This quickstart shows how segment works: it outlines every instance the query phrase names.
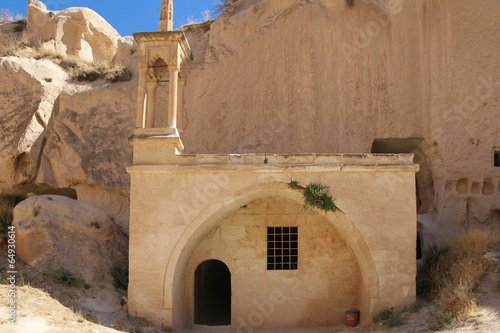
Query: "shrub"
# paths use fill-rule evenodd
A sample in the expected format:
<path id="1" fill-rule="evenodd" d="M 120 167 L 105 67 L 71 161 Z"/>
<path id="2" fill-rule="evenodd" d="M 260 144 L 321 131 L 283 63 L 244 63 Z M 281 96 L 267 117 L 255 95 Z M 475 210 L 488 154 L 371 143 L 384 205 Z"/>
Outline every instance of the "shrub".
<path id="1" fill-rule="evenodd" d="M 105 79 L 110 82 L 123 82 L 130 81 L 132 77 L 132 73 L 125 67 L 118 67 L 120 68 L 115 68 L 108 71 L 105 75 Z"/>
<path id="2" fill-rule="evenodd" d="M 404 306 L 402 311 L 405 312 L 411 313 L 415 313 L 421 310 L 422 306 L 422 303 L 421 303 L 417 301 L 417 302 L 412 303 Z"/>
<path id="3" fill-rule="evenodd" d="M 16 54 L 16 48 L 12 47 L 9 47 L 5 49 L 1 55 L 2 57 L 15 56 Z"/>
<path id="4" fill-rule="evenodd" d="M 23 32 L 27 25 L 27 19 L 25 18 L 20 18 L 22 19 L 18 19 L 15 23 L 14 29 L 14 32 L 19 32 L 17 33 Z"/>
<path id="5" fill-rule="evenodd" d="M 31 40 L 25 37 L 22 37 L 17 39 L 17 45 L 21 48 L 28 48 L 32 46 L 32 44 Z"/>
<path id="6" fill-rule="evenodd" d="M 493 283 L 497 291 L 500 291 L 500 275 L 498 274 L 493 277 Z"/>
<path id="7" fill-rule="evenodd" d="M 6 204 L 1 204 L 0 207 L 0 238 L 6 238 L 8 234 L 9 229 L 8 229 L 12 224 L 13 216 L 12 211 L 12 207 Z"/>
<path id="8" fill-rule="evenodd" d="M 94 67 L 92 68 L 78 68 L 72 76 L 76 81 L 82 82 L 86 81 L 93 82 L 99 79 L 104 73 L 104 71 L 99 67 Z"/>
<path id="9" fill-rule="evenodd" d="M 402 311 L 397 310 L 394 308 L 385 308 L 380 314 L 376 315 L 373 317 L 373 321 L 376 323 L 382 322 L 390 328 L 398 327 L 403 325 L 404 323 L 402 316 Z"/>
<path id="10" fill-rule="evenodd" d="M 44 59 L 48 59 L 53 61 L 57 63 L 56 61 L 59 61 L 63 59 L 63 56 L 52 51 L 51 51 L 44 49 L 39 49 L 33 54 L 33 58 L 37 60 Z"/>
<path id="11" fill-rule="evenodd" d="M 297 189 L 302 193 L 304 201 L 304 206 L 318 209 L 326 213 L 330 211 L 335 212 L 340 209 L 336 206 L 331 196 L 328 195 L 328 191 L 326 187 L 322 185 L 318 184 L 310 184 L 306 187 L 301 186 L 298 182 L 292 179 L 287 185 L 292 189 Z"/>
<path id="12" fill-rule="evenodd" d="M 443 278 L 442 275 L 442 263 L 440 266 L 440 262 L 442 259 L 442 257 L 447 250 L 435 244 L 434 244 L 425 252 L 423 265 L 418 275 L 417 280 L 417 293 L 420 295 L 427 295 L 432 297 L 432 292 L 436 293 L 439 289 L 440 284 Z"/>
<path id="13" fill-rule="evenodd" d="M 130 333 L 143 333 L 142 330 L 141 330 L 138 328 L 133 328 L 128 331 Z"/>
<path id="14" fill-rule="evenodd" d="M 373 320 L 376 323 L 387 320 L 392 317 L 392 316 L 394 312 L 394 308 L 387 308 L 377 315 L 374 315 Z"/>
<path id="15" fill-rule="evenodd" d="M 77 61 L 73 59 L 67 58 L 63 58 L 59 63 L 59 67 L 60 65 L 63 69 L 68 70 L 75 69 L 79 67 L 79 65 Z"/>
<path id="16" fill-rule="evenodd" d="M 440 247 L 434 246 L 427 251 L 424 261 L 424 265 L 419 274 L 419 289 L 434 299 L 435 311 L 431 324 L 431 329 L 442 329 L 450 325 L 458 323 L 466 319 L 476 311 L 478 302 L 472 291 L 477 286 L 491 264 L 484 256 L 491 245 L 497 244 L 499 240 L 498 235 L 490 232 L 476 229 L 444 242 Z"/>
<path id="17" fill-rule="evenodd" d="M 78 288 L 83 286 L 84 285 L 84 281 L 82 279 L 75 275 L 67 271 L 56 271 L 58 272 L 53 272 L 45 273 L 44 276 L 50 280 L 56 283 L 69 287 L 76 287 Z"/>
<path id="18" fill-rule="evenodd" d="M 109 62 L 105 61 L 88 63 L 76 57 L 67 57 L 50 50 L 39 48 L 35 50 L 32 47 L 32 42 L 23 36 L 11 39 L 11 45 L 4 50 L 1 56 L 18 56 L 31 57 L 37 60 L 45 59 L 50 60 L 68 72 L 69 76 L 74 80 L 80 82 L 93 82 L 100 79 L 104 79 L 112 83 L 130 81 L 132 77 L 132 73 L 125 66 L 113 65 Z M 26 19 L 21 19 L 16 22 L 16 27 L 24 28 L 26 23 Z M 51 82 L 49 79 L 47 82 Z"/>
<path id="19" fill-rule="evenodd" d="M 460 323 L 474 314 L 478 307 L 478 301 L 473 293 L 464 286 L 460 284 L 458 285 L 450 284 L 441 290 L 438 297 L 435 301 L 436 309 L 430 327 L 431 330 L 441 330 L 451 325 Z"/>
<path id="20" fill-rule="evenodd" d="M 126 268 L 115 266 L 111 271 L 111 273 L 113 277 L 113 284 L 117 290 L 118 289 L 127 290 L 129 281 L 129 273 L 128 268 Z"/>
<path id="21" fill-rule="evenodd" d="M 99 79 L 105 79 L 109 82 L 119 82 L 130 81 L 132 74 L 126 67 L 121 66 L 115 67 L 110 65 L 112 64 L 105 62 L 97 62 L 99 63 L 87 64 L 82 63 L 69 69 L 72 78 L 77 81 L 82 82 L 93 82 Z M 67 67 L 69 64 L 66 64 Z"/>
<path id="22" fill-rule="evenodd" d="M 94 221 L 93 220 L 90 224 L 90 226 L 96 228 L 96 229 L 100 229 L 101 227 L 99 223 L 100 222 Z"/>
<path id="23" fill-rule="evenodd" d="M 10 22 L 14 20 L 14 18 L 10 10 L 6 9 L 0 9 L 0 23 L 5 22 Z"/>
<path id="24" fill-rule="evenodd" d="M 311 207 L 316 208 L 326 213 L 330 211 L 335 212 L 337 208 L 331 196 L 328 195 L 328 190 L 323 186 L 319 184 L 309 184 L 305 189 L 303 194 L 305 205 Z"/>
<path id="25" fill-rule="evenodd" d="M 396 310 L 389 320 L 387 322 L 387 326 L 390 328 L 398 327 L 404 325 L 404 322 L 401 315 L 402 313 Z"/>

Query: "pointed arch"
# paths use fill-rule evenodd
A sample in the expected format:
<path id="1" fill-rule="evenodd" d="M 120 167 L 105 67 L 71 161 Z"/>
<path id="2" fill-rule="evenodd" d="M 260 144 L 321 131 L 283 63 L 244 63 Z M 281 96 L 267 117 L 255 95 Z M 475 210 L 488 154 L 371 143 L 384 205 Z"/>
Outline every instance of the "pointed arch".
<path id="1" fill-rule="evenodd" d="M 302 195 L 298 192 L 290 189 L 285 182 L 265 182 L 238 190 L 221 198 L 217 202 L 213 203 L 192 220 L 179 238 L 169 259 L 165 271 L 163 285 L 163 309 L 172 309 L 174 327 L 179 327 L 183 325 L 183 304 L 174 304 L 182 301 L 182 295 L 183 291 L 181 278 L 185 267 L 191 253 L 200 238 L 209 230 L 218 223 L 223 216 L 234 211 L 244 205 L 259 199 L 271 197 L 282 197 L 303 205 Z M 341 236 L 351 250 L 358 262 L 363 282 L 361 292 L 360 307 L 361 313 L 372 313 L 372 299 L 378 298 L 380 294 L 380 285 L 375 263 L 370 250 L 363 236 L 354 224 L 345 214 L 340 212 L 323 214 L 318 212 L 318 214 L 322 214 Z M 362 323 L 370 323 L 370 316 L 365 315 L 362 319 Z"/>
<path id="2" fill-rule="evenodd" d="M 154 77 L 154 79 L 159 80 L 167 73 L 169 72 L 169 67 L 166 61 L 160 55 L 156 54 L 156 55 L 152 57 L 150 61 L 148 63 L 148 67 L 150 75 Z"/>

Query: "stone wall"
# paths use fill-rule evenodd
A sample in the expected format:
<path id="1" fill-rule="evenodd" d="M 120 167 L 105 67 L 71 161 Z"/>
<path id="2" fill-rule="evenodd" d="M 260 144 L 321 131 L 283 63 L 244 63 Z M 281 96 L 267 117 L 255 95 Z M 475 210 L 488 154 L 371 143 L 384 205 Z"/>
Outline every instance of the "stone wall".
<path id="1" fill-rule="evenodd" d="M 200 155 L 170 156 L 171 160 L 162 162 L 164 156 L 147 154 L 159 141 L 146 139 L 140 144 L 134 144 L 134 166 L 128 168 L 131 178 L 130 271 L 129 310 L 132 315 L 144 317 L 168 327 L 182 328 L 192 324 L 192 295 L 193 273 L 199 263 L 208 258 L 219 259 L 227 265 L 234 277 L 233 294 L 233 327 L 238 327 L 240 318 L 247 320 L 245 313 L 250 310 L 241 299 L 253 294 L 259 301 L 268 291 L 285 290 L 289 299 L 305 297 L 304 301 L 296 306 L 306 312 L 295 321 L 286 315 L 264 321 L 261 327 L 304 325 L 322 325 L 339 321 L 342 312 L 356 305 L 361 312 L 364 325 L 371 321 L 371 315 L 389 306 L 399 306 L 415 299 L 416 254 L 415 243 L 416 238 L 415 173 L 418 168 L 413 165 L 411 155 L 358 156 L 344 155 Z M 258 231 L 273 223 L 298 224 L 303 232 L 298 275 L 286 271 L 285 278 L 270 278 L 279 274 L 266 272 L 264 256 L 266 235 Z M 317 183 L 327 186 L 341 212 L 327 214 L 302 210 L 303 199 L 299 191 L 290 189 L 287 184 L 293 178 L 302 184 Z M 330 300 L 340 307 L 334 309 L 320 297 L 316 290 L 286 289 L 296 283 L 320 281 L 320 275 L 324 284 L 316 289 L 329 293 L 340 292 L 334 284 L 346 287 L 345 300 Z M 247 289 L 253 277 L 269 282 L 269 287 Z M 324 233 L 316 245 L 311 245 L 311 237 L 319 237 L 320 229 Z M 322 263 L 309 270 L 307 265 L 318 259 Z M 340 271 L 325 278 L 324 273 L 334 271 L 337 266 Z M 285 308 L 293 313 L 291 303 L 286 303 Z M 353 280 L 347 282 L 344 268 Z M 311 314 L 321 306 L 321 315 Z M 216 249 L 205 250 L 213 245 Z"/>

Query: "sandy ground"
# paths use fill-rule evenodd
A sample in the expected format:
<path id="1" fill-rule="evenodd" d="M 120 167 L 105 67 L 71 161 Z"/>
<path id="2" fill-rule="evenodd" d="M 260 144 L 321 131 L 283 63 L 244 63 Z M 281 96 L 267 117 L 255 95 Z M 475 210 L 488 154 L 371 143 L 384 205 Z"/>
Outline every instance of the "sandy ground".
<path id="1" fill-rule="evenodd" d="M 476 315 L 466 321 L 463 326 L 450 330 L 442 331 L 446 332 L 493 332 L 497 333 L 500 332 L 500 294 L 492 282 L 494 274 L 490 272 L 483 280 L 483 282 L 478 289 L 479 294 L 478 298 L 481 302 L 481 306 Z"/>
<path id="2" fill-rule="evenodd" d="M 8 323 L 8 310 L 6 306 L 9 300 L 7 295 L 8 291 L 8 286 L 3 284 L 0 287 L 0 302 L 1 306 L 0 319 L 0 332 L 7 332 L 23 333 L 62 332 L 119 332 L 114 330 L 95 324 L 83 319 L 83 316 L 76 313 L 61 304 L 56 300 L 50 297 L 50 295 L 38 289 L 27 286 L 17 288 L 17 305 L 18 303 L 16 324 L 12 325 Z"/>
<path id="3" fill-rule="evenodd" d="M 17 300 L 19 307 L 17 311 L 18 318 L 15 326 L 8 324 L 8 318 L 7 305 L 9 300 L 7 296 L 9 286 L 0 284 L 0 332 L 17 333 L 82 332 L 96 333 L 119 332 L 129 332 L 135 330 L 139 332 L 168 332 L 142 323 L 134 324 L 132 320 L 122 319 L 107 326 L 114 326 L 116 329 L 100 325 L 84 319 L 87 316 L 83 313 L 76 313 L 53 298 L 48 293 L 29 286 L 17 287 Z M 419 312 L 407 317 L 406 324 L 398 328 L 390 329 L 376 325 L 368 328 L 348 328 L 344 325 L 334 327 L 306 329 L 295 328 L 291 329 L 261 329 L 247 330 L 207 329 L 203 327 L 198 327 L 194 329 L 184 330 L 185 333 L 215 333 L 219 332 L 256 333 L 322 333 L 345 332 L 426 332 L 426 325 L 432 311 L 432 304 L 426 304 Z M 493 289 L 492 283 L 487 283 L 489 277 L 485 277 L 485 282 L 479 290 L 482 305 L 475 317 L 471 318 L 462 326 L 442 332 L 500 332 L 500 293 Z"/>

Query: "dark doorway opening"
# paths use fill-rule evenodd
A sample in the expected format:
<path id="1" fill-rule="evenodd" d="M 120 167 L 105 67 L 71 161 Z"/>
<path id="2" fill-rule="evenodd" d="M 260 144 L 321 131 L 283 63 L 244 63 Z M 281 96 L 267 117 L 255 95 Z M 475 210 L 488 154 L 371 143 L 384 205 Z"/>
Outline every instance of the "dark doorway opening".
<path id="1" fill-rule="evenodd" d="M 194 324 L 202 325 L 215 326 L 231 325 L 231 274 L 228 268 L 223 262 L 216 260 L 208 260 L 199 265 L 195 272 L 194 301 Z"/>

